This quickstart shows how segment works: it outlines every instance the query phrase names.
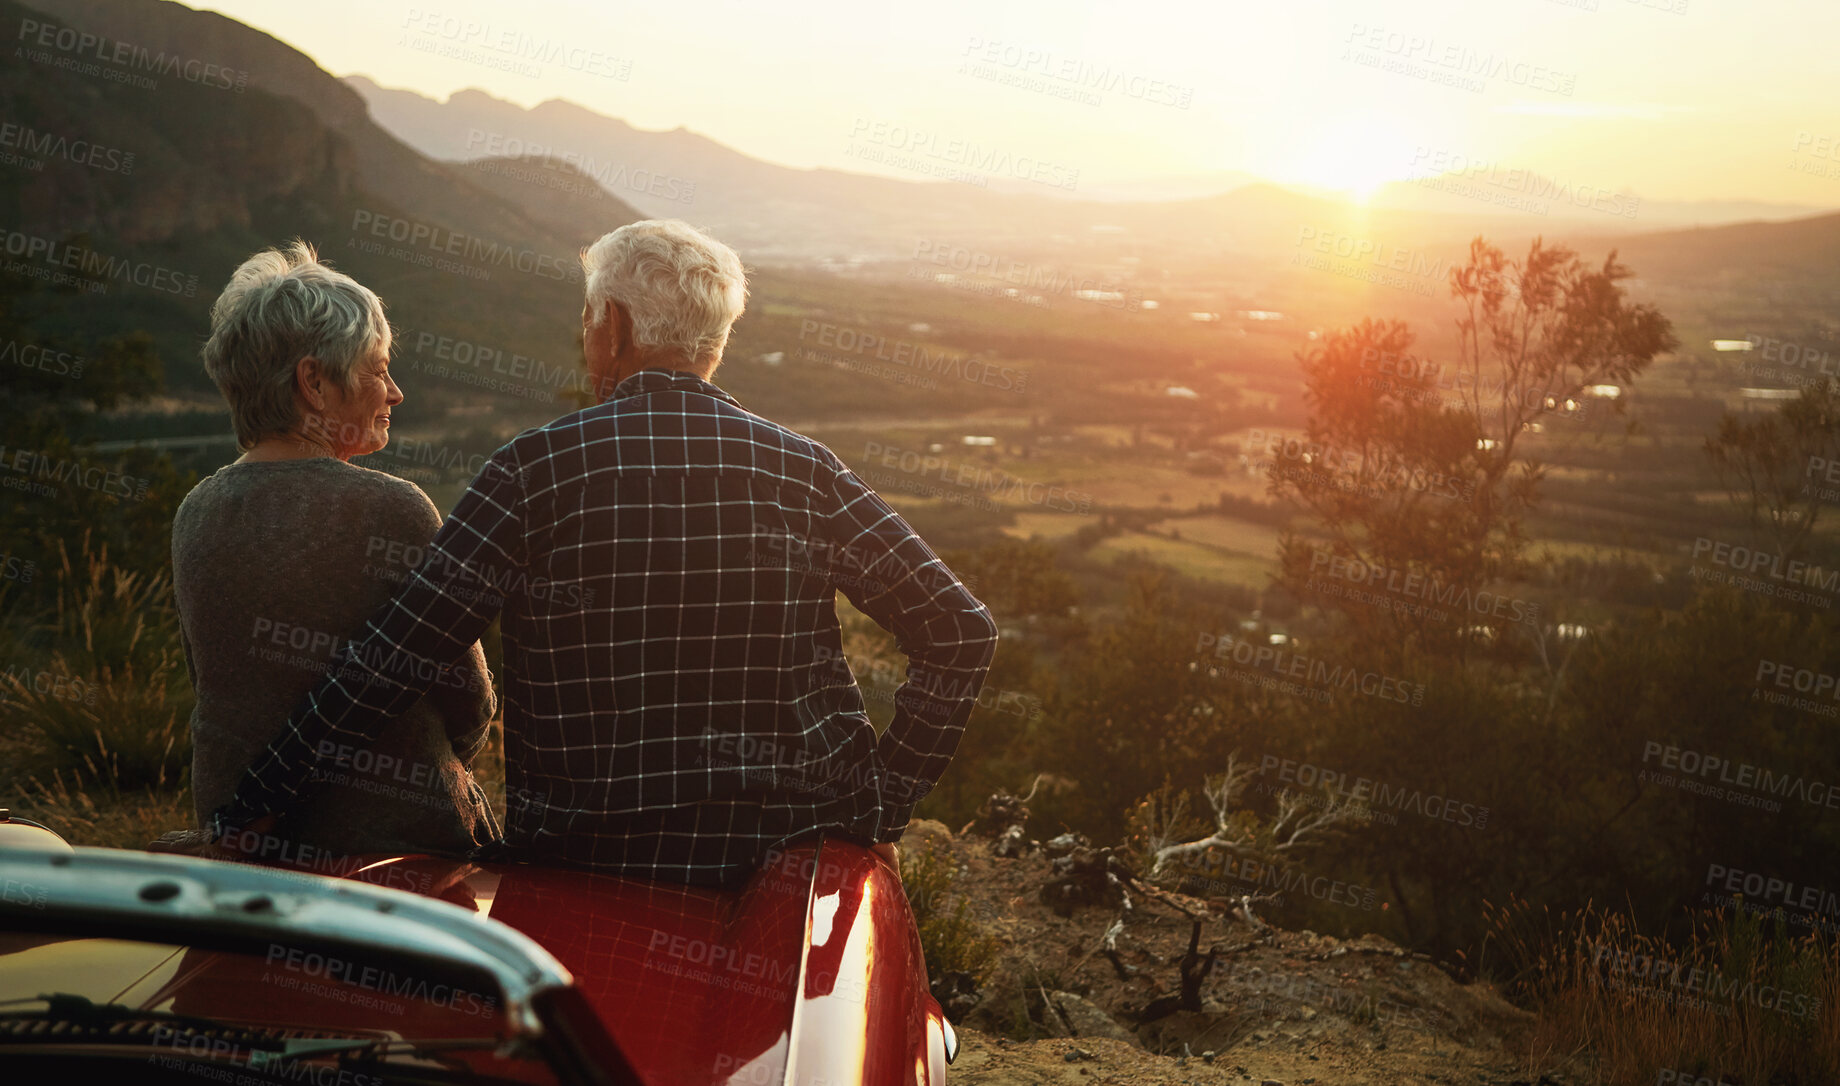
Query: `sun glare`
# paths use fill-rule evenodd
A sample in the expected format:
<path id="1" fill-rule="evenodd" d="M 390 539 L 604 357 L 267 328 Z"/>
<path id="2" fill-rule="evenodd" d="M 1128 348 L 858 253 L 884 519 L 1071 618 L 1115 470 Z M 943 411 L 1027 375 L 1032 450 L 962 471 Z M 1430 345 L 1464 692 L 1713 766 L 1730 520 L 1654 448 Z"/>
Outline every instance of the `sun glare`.
<path id="1" fill-rule="evenodd" d="M 1413 143 L 1391 119 L 1371 113 L 1337 115 L 1327 119 L 1312 132 L 1306 130 L 1297 144 L 1297 155 L 1289 172 L 1295 182 L 1344 193 L 1350 200 L 1363 204 L 1385 183 L 1410 177 Z"/>

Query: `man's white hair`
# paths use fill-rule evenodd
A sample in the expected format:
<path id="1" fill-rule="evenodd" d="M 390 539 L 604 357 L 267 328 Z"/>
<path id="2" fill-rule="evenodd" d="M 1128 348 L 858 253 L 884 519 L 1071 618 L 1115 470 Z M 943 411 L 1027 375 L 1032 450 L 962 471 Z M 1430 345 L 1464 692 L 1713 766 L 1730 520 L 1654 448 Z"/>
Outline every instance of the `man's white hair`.
<path id="1" fill-rule="evenodd" d="M 733 324 L 744 310 L 747 295 L 746 276 L 740 259 L 733 250 L 680 220 L 645 220 L 627 224 L 601 237 L 583 253 L 585 299 L 591 323 L 597 326 L 604 320 L 607 302 L 618 301 L 631 317 L 633 342 L 643 351 L 676 353 L 693 365 L 719 362 Z"/>

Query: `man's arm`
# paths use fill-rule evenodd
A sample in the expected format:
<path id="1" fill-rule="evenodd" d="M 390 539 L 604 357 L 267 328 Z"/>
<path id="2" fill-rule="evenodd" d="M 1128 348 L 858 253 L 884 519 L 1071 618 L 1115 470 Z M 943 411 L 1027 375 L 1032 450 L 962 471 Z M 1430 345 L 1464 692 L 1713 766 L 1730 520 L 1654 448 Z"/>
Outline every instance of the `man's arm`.
<path id="1" fill-rule="evenodd" d="M 256 818 L 288 809 L 306 794 L 320 752 L 370 746 L 390 719 L 407 709 L 436 679 L 443 665 L 463 657 L 505 605 L 501 591 L 516 591 L 524 584 L 525 557 L 522 544 L 523 478 L 507 445 L 488 461 L 430 544 L 427 556 L 392 599 L 373 616 L 362 639 L 351 642 L 333 659 L 331 671 L 297 704 L 285 727 L 245 772 L 231 801 L 214 813 L 214 831 L 247 826 Z"/>
<path id="2" fill-rule="evenodd" d="M 902 518 L 854 474 L 840 464 L 833 492 L 837 504 L 829 517 L 832 576 L 856 607 L 894 635 L 898 649 L 910 658 L 906 678 L 894 696 L 895 714 L 877 746 L 877 760 L 883 770 L 883 813 L 877 841 L 898 841 L 916 804 L 940 780 L 957 746 L 994 655 L 998 632 L 987 608 L 970 593 Z"/>

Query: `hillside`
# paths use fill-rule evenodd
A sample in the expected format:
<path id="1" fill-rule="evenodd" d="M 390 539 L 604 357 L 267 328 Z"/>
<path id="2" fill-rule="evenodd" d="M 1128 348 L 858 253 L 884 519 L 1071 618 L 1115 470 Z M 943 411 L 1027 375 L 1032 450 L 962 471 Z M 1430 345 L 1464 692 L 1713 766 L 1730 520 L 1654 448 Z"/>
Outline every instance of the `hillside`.
<path id="1" fill-rule="evenodd" d="M 977 924 L 1002 947 L 984 987 L 956 1005 L 963 1049 L 952 1080 L 980 1086 L 1096 1082 L 1160 1086 L 1193 1083 L 1332 1083 L 1341 1086 L 1385 1086 L 1408 1081 L 1453 1081 L 1493 1086 L 1540 1081 L 1550 1086 L 1581 1081 L 1553 1063 L 1530 1072 L 1521 1056 L 1533 1019 L 1483 985 L 1457 983 L 1435 964 L 1372 934 L 1354 940 L 1285 929 L 1208 908 L 1200 899 L 1133 891 L 1131 908 L 1079 905 L 1061 915 L 1041 901 L 1040 887 L 1052 880 L 1053 865 L 1043 852 L 1009 858 L 997 855 L 991 838 L 953 833 L 937 822 L 916 822 L 902 842 L 904 853 L 934 851 L 958 872 L 952 885 Z M 1216 958 L 1199 987 L 1199 1007 L 1191 1010 L 1175 1006 L 1192 925 L 1182 908 L 1204 916 L 1197 951 Z"/>
<path id="2" fill-rule="evenodd" d="M 8 116 L 38 133 L 100 147 L 102 158 L 40 155 L 36 166 L 0 173 L 0 200 L 21 232 L 59 242 L 81 233 L 101 256 L 152 262 L 180 277 L 181 289 L 168 291 L 119 282 L 86 303 L 86 319 L 99 328 L 146 328 L 155 334 L 173 388 L 214 396 L 193 360 L 217 288 L 248 253 L 299 235 L 384 297 L 396 324 L 543 359 L 571 359 L 579 307 L 579 247 L 606 230 L 641 217 L 632 207 L 603 194 L 578 221 L 556 211 L 554 204 L 496 191 L 496 181 L 458 166 L 430 161 L 373 123 L 362 99 L 289 45 L 229 19 L 160 0 L 45 0 L 43 14 L 6 2 L 3 22 L 17 38 L 26 20 L 75 28 L 183 60 L 192 67 L 159 73 L 124 63 L 71 64 L 55 47 L 40 47 L 0 75 Z M 471 394 L 459 383 L 426 382 L 404 415 L 409 421 Z M 188 81 L 182 70 L 212 74 Z"/>

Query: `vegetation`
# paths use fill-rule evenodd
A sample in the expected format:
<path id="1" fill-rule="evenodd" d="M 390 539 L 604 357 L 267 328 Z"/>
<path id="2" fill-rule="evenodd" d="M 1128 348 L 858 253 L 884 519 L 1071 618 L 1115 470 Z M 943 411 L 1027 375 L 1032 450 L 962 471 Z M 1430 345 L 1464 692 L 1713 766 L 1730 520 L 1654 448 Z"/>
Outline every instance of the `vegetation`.
<path id="1" fill-rule="evenodd" d="M 925 846 L 912 850 L 904 850 L 901 859 L 901 879 L 913 913 L 930 977 L 937 978 L 956 973 L 965 974 L 974 985 L 985 982 L 1001 948 L 970 910 L 970 904 L 963 896 L 952 894 L 952 885 L 957 877 L 948 851 Z"/>

